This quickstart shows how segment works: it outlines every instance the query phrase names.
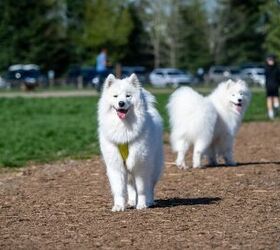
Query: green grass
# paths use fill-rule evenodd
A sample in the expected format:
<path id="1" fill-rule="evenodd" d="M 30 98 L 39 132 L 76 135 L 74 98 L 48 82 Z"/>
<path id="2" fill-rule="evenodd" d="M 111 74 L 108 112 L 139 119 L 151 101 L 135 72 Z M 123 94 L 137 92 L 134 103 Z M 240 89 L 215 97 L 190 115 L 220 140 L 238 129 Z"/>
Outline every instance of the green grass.
<path id="1" fill-rule="evenodd" d="M 82 158 L 87 157 L 98 152 L 96 110 L 97 98 L 81 98 L 59 98 L 37 99 L 33 98 L 27 99 L 20 98 L 12 99 L 0 99 L 0 105 L 1 109 L 0 120 L 1 127 L 0 134 L 0 166 L 20 166 L 25 165 L 28 161 L 41 162 L 45 162 L 60 159 L 70 156 L 76 158 Z"/>
<path id="2" fill-rule="evenodd" d="M 98 97 L 73 97 L 71 98 L 49 98 L 45 99 L 29 98 L 18 98 L 12 99 L 0 98 L 0 107 L 1 111 L 0 116 L 0 166 L 11 167 L 25 166 L 30 162 L 48 162 L 69 157 L 74 158 L 87 158 L 99 152 L 97 136 L 97 126 L 96 113 Z M 245 117 L 245 121 L 255 121 L 266 120 L 265 98 L 264 93 L 258 92 L 253 95 L 252 102 Z M 166 109 L 166 104 L 168 100 L 169 94 L 164 93 L 156 95 L 158 103 L 157 107 L 163 116 L 165 129 L 168 130 L 168 119 Z"/>

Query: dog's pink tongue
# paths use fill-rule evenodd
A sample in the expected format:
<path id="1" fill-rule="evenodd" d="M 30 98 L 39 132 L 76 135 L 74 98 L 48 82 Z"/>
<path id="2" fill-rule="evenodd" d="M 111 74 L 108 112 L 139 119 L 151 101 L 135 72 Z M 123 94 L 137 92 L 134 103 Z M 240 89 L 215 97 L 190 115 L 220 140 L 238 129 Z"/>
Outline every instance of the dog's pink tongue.
<path id="1" fill-rule="evenodd" d="M 122 111 L 117 111 L 117 115 L 118 115 L 120 119 L 125 119 L 126 117 L 126 113 Z"/>
<path id="2" fill-rule="evenodd" d="M 237 110 L 240 114 L 242 110 L 242 106 L 236 106 L 237 108 Z"/>

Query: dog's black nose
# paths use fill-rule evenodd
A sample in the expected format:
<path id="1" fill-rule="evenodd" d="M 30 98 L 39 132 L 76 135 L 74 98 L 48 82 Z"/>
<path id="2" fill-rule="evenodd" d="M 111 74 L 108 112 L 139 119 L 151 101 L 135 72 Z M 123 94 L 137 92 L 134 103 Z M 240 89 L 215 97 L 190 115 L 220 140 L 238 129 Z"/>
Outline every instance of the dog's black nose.
<path id="1" fill-rule="evenodd" d="M 242 99 L 238 99 L 238 102 L 241 103 L 242 101 Z"/>
<path id="2" fill-rule="evenodd" d="M 119 103 L 119 107 L 124 107 L 125 106 L 125 102 L 121 101 Z"/>

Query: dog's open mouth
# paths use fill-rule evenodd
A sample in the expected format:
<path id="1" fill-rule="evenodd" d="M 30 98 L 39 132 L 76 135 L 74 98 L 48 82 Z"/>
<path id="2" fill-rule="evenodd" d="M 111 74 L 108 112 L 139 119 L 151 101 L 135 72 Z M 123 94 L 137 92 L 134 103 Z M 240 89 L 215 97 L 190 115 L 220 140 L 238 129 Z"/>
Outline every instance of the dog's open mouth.
<path id="1" fill-rule="evenodd" d="M 241 113 L 242 109 L 242 103 L 236 103 L 232 102 L 238 112 Z"/>
<path id="2" fill-rule="evenodd" d="M 127 115 L 128 109 L 116 109 L 117 114 L 120 119 L 125 119 Z"/>

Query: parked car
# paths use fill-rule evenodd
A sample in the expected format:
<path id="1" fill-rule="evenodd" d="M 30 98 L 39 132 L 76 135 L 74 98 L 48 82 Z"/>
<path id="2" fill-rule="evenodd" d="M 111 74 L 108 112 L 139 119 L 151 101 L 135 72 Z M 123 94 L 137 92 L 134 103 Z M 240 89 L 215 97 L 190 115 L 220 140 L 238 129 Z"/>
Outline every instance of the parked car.
<path id="1" fill-rule="evenodd" d="M 33 89 L 39 85 L 40 84 L 45 84 L 47 81 L 47 77 L 42 74 L 38 65 L 32 64 L 18 64 L 14 65 L 11 65 L 8 69 L 7 75 L 6 76 L 6 80 L 11 86 L 12 87 L 19 87 L 23 85 L 28 89 Z"/>
<path id="2" fill-rule="evenodd" d="M 226 67 L 224 66 L 214 66 L 210 67 L 210 68 L 208 72 L 207 81 L 210 83 L 217 83 L 222 81 L 226 78 L 225 75 Z"/>
<path id="3" fill-rule="evenodd" d="M 151 84 L 156 87 L 165 87 L 169 85 L 173 87 L 177 87 L 180 85 L 186 84 L 190 84 L 193 82 L 193 78 L 191 74 L 190 73 L 186 73 L 178 69 L 174 68 L 159 68 L 155 69 L 150 73 L 149 78 Z"/>
<path id="4" fill-rule="evenodd" d="M 241 78 L 249 84 L 254 85 L 256 84 L 263 87 L 265 86 L 265 69 L 262 67 L 251 67 L 247 68 L 244 68 L 241 73 Z"/>
<path id="5" fill-rule="evenodd" d="M 130 76 L 133 73 L 135 73 L 137 76 L 139 80 L 142 84 L 144 84 L 148 82 L 148 77 L 147 72 L 145 67 L 141 66 L 122 66 L 122 78 Z"/>
<path id="6" fill-rule="evenodd" d="M 226 70 L 225 75 L 225 77 L 228 79 L 237 80 L 242 78 L 241 75 L 241 70 L 237 67 L 230 67 Z"/>
<path id="7" fill-rule="evenodd" d="M 223 66 L 219 65 L 217 66 L 213 66 L 209 69 L 207 78 L 208 82 L 213 83 L 219 83 L 225 80 L 230 79 L 234 80 L 241 79 L 241 72 L 239 68 L 238 67 L 228 66 Z"/>

